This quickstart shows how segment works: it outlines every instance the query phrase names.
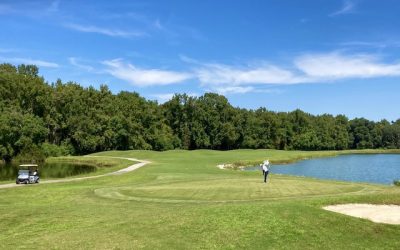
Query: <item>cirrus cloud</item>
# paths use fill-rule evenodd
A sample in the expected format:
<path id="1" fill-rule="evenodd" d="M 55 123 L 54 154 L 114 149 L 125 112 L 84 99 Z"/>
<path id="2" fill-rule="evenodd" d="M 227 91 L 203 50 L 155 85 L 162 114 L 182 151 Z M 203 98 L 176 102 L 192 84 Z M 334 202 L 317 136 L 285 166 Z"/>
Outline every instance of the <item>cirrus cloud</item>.
<path id="1" fill-rule="evenodd" d="M 235 85 L 233 86 L 252 84 L 292 84 L 304 81 L 305 80 L 290 71 L 273 65 L 258 66 L 238 67 L 222 64 L 205 64 L 194 70 L 195 74 L 202 84 L 218 84 L 216 85 L 226 84 Z"/>
<path id="2" fill-rule="evenodd" d="M 107 72 L 117 78 L 128 82 L 133 85 L 142 87 L 160 85 L 167 85 L 181 82 L 188 79 L 192 78 L 192 75 L 189 73 L 163 70 L 159 69 L 146 69 L 140 68 L 128 63 L 124 63 L 122 59 L 115 59 L 113 60 L 103 61 L 102 63 L 108 67 Z"/>
<path id="3" fill-rule="evenodd" d="M 84 70 L 89 72 L 93 72 L 95 70 L 93 66 L 89 65 L 87 65 L 80 63 L 78 58 L 73 57 L 69 57 L 68 60 L 70 64 Z"/>
<path id="4" fill-rule="evenodd" d="M 9 57 L 5 58 L 6 57 L 0 57 L 0 60 L 6 62 L 20 64 L 26 64 L 35 65 L 41 67 L 53 68 L 57 68 L 60 66 L 56 63 L 42 60 L 33 59 L 29 58 L 13 57 Z"/>
<path id="5" fill-rule="evenodd" d="M 353 12 L 356 6 L 355 1 L 345 0 L 342 5 L 341 9 L 338 10 L 328 15 L 331 17 L 332 17 L 340 15 L 348 14 Z"/>
<path id="6" fill-rule="evenodd" d="M 239 86 L 220 86 L 218 87 L 214 87 L 210 89 L 213 92 L 215 92 L 222 95 L 233 94 L 243 94 L 247 93 L 252 92 L 256 89 L 255 88 L 251 86 L 247 86 L 243 87 Z"/>
<path id="7" fill-rule="evenodd" d="M 327 80 L 335 80 L 349 78 L 370 78 L 375 77 L 400 76 L 400 63 L 394 63 L 391 64 L 380 62 L 379 57 L 371 55 L 363 54 L 346 55 L 336 52 L 323 54 L 309 54 L 301 56 L 295 59 L 294 63 L 297 68 L 305 74 L 308 78 L 313 80 L 313 81 L 326 79 Z"/>
<path id="8" fill-rule="evenodd" d="M 107 28 L 90 25 L 84 25 L 73 23 L 69 23 L 65 24 L 65 28 L 66 27 L 73 30 L 86 33 L 95 33 L 108 36 L 115 37 L 126 37 L 124 38 L 131 37 L 141 37 L 146 36 L 146 33 L 137 31 L 128 31 L 112 28 Z"/>
<path id="9" fill-rule="evenodd" d="M 358 79 L 386 77 L 400 77 L 400 63 L 384 61 L 383 58 L 370 54 L 346 54 L 342 52 L 334 51 L 327 53 L 308 53 L 293 58 L 291 62 L 285 66 L 263 62 L 257 64 L 241 66 L 215 63 L 206 63 L 186 57 L 181 57 L 182 60 L 190 69 L 179 71 L 166 70 L 157 68 L 142 68 L 126 62 L 121 59 L 103 61 L 102 64 L 107 67 L 105 71 L 115 77 L 126 81 L 136 86 L 144 87 L 148 86 L 165 85 L 180 83 L 186 80 L 197 81 L 203 89 L 213 91 L 224 94 L 241 94 L 251 92 L 257 92 L 261 85 L 266 86 L 274 86 L 313 83 L 320 83 L 360 78 Z M 77 65 L 77 61 L 69 59 L 72 64 Z"/>

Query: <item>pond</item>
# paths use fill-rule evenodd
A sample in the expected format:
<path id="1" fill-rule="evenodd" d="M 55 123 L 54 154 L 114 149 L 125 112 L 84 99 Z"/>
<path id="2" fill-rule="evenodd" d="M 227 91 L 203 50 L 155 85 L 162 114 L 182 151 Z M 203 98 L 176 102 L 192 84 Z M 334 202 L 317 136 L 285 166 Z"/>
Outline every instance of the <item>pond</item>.
<path id="1" fill-rule="evenodd" d="M 96 171 L 96 167 L 89 165 L 76 164 L 68 163 L 45 163 L 43 164 L 39 164 L 39 174 L 41 179 L 52 178 L 62 178 L 82 174 L 88 173 Z M 19 169 L 18 165 L 10 164 L 0 165 L 0 181 L 5 180 L 14 180 L 17 176 L 18 171 Z"/>
<path id="2" fill-rule="evenodd" d="M 358 154 L 356 155 L 343 155 L 335 157 L 323 158 L 318 158 L 300 161 L 295 163 L 283 165 L 272 165 L 270 168 L 270 172 L 276 174 L 285 174 L 290 175 L 311 177 L 323 179 L 329 179 L 356 182 L 363 182 L 385 184 L 392 184 L 394 180 L 400 179 L 400 154 L 374 154 L 372 155 Z M 245 170 L 261 170 L 258 166 L 254 167 L 251 167 Z"/>

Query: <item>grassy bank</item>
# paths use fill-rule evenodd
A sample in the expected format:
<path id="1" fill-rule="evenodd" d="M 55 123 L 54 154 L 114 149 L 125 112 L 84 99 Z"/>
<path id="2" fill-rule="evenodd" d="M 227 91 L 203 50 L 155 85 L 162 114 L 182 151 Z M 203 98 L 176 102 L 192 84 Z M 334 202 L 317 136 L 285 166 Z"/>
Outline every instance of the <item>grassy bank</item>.
<path id="1" fill-rule="evenodd" d="M 1 247 L 5 249 L 35 247 L 35 248 L 86 249 L 90 248 L 105 249 L 276 249 L 284 248 L 307 249 L 331 248 L 358 249 L 399 249 L 400 226 L 379 224 L 322 210 L 323 205 L 354 202 L 400 204 L 400 188 L 380 185 L 373 185 L 332 181 L 322 181 L 306 178 L 272 175 L 269 183 L 264 184 L 259 173 L 240 171 L 225 171 L 215 168 L 217 164 L 245 161 L 256 162 L 268 158 L 274 162 L 285 162 L 314 157 L 335 156 L 336 152 L 313 152 L 262 150 L 213 151 L 207 150 L 188 151 L 178 150 L 164 152 L 142 151 L 118 151 L 98 153 L 97 156 L 110 156 L 131 157 L 152 161 L 149 165 L 124 175 L 67 183 L 33 185 L 21 188 L 0 190 L 0 237 Z M 121 162 L 120 166 L 132 164 Z"/>

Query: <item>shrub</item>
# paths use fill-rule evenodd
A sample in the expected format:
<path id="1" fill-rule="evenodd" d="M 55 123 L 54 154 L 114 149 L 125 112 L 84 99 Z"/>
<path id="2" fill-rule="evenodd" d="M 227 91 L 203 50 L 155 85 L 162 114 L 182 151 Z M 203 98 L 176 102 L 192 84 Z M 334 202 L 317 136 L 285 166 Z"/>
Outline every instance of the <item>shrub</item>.
<path id="1" fill-rule="evenodd" d="M 393 184 L 396 186 L 400 186 L 400 180 L 397 180 L 393 181 Z"/>
<path id="2" fill-rule="evenodd" d="M 42 150 L 38 146 L 34 145 L 32 145 L 30 146 L 25 148 L 12 160 L 20 163 L 42 163 L 45 161 L 46 157 Z"/>
<path id="3" fill-rule="evenodd" d="M 48 143 L 44 143 L 41 145 L 41 149 L 45 157 L 49 157 L 53 156 L 54 157 L 61 156 L 65 156 L 70 154 L 70 150 L 69 150 L 68 146 L 64 145 L 60 145 L 60 146 L 53 144 Z"/>

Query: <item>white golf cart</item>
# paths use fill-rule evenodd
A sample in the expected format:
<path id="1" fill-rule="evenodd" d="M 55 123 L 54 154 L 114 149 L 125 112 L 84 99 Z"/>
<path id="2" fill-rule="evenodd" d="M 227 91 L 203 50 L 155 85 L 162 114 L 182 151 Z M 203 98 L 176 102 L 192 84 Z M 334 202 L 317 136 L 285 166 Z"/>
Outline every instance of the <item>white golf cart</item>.
<path id="1" fill-rule="evenodd" d="M 34 164 L 23 164 L 19 166 L 20 170 L 18 171 L 18 175 L 16 180 L 16 184 L 22 184 L 20 183 L 26 184 L 30 184 L 39 183 L 40 180 L 38 170 L 38 165 Z"/>

